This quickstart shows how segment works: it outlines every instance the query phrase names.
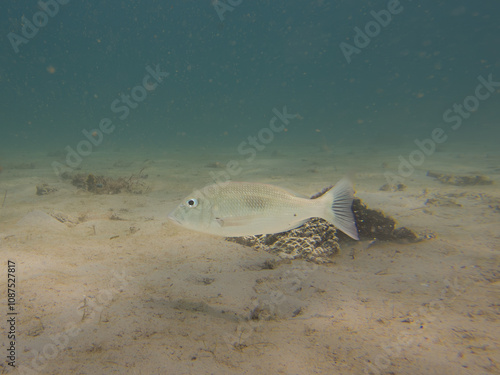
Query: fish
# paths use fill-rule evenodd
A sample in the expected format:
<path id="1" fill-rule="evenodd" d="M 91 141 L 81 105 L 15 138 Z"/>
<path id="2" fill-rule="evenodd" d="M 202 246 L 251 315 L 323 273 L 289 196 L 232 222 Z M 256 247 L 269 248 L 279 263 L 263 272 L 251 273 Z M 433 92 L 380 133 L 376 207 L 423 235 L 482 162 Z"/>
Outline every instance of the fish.
<path id="1" fill-rule="evenodd" d="M 354 214 L 352 210 L 354 191 L 352 184 L 347 178 L 343 178 L 334 186 L 316 198 L 309 198 L 274 185 L 259 183 L 229 181 L 210 185 L 195 191 L 187 197 L 169 214 L 168 218 L 184 228 L 217 236 L 236 237 L 263 234 L 281 233 L 299 227 L 311 218 L 323 218 L 353 239 L 359 240 Z"/>

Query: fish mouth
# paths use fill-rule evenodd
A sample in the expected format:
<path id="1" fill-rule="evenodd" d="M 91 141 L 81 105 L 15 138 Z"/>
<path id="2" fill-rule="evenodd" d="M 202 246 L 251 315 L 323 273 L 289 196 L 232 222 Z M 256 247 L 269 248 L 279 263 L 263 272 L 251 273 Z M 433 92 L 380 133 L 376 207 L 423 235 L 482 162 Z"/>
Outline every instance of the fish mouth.
<path id="1" fill-rule="evenodd" d="M 177 224 L 181 224 L 181 222 L 172 214 L 175 212 L 171 212 L 167 217 L 169 219 L 177 223 Z"/>

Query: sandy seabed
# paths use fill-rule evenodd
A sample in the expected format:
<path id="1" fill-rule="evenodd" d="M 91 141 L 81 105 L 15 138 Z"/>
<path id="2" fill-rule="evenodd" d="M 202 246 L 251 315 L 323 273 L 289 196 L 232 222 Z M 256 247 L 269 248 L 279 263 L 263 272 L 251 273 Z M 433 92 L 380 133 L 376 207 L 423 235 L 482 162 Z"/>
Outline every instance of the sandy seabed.
<path id="1" fill-rule="evenodd" d="M 2 271 L 0 294 L 3 318 L 1 341 L 2 373 L 37 374 L 455 374 L 499 374 L 500 366 L 499 230 L 500 226 L 500 153 L 449 151 L 435 152 L 405 180 L 406 190 L 395 192 L 380 191 L 386 171 L 397 172 L 399 151 L 389 150 L 332 151 L 324 148 L 306 147 L 262 152 L 252 163 L 243 164 L 238 180 L 272 183 L 310 196 L 347 174 L 353 177 L 358 195 L 372 208 L 378 208 L 397 219 L 399 225 L 435 234 L 435 239 L 411 244 L 364 241 L 346 243 L 331 265 L 319 265 L 294 259 L 269 268 L 276 256 L 215 237 L 182 229 L 167 221 L 167 213 L 194 189 L 210 183 L 211 173 L 220 173 L 227 161 L 243 159 L 232 151 L 184 150 L 125 152 L 96 152 L 86 158 L 78 172 L 130 177 L 146 165 L 147 183 L 152 190 L 144 194 L 97 195 L 78 189 L 55 175 L 44 152 L 2 156 L 0 180 L 0 202 L 8 191 L 0 213 L 0 248 Z M 7 364 L 8 343 L 7 304 L 7 261 L 15 261 L 16 369 Z M 459 174 L 481 173 L 496 182 L 491 186 L 449 186 L 425 175 L 428 170 Z M 37 197 L 35 186 L 46 183 L 58 191 Z"/>

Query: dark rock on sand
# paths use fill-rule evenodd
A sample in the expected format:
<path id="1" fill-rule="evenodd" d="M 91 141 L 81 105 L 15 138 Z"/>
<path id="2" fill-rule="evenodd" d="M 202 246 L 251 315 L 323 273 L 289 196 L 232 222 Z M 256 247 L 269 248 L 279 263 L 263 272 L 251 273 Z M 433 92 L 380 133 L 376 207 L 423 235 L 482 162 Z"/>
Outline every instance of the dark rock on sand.
<path id="1" fill-rule="evenodd" d="M 489 177 L 482 175 L 462 175 L 444 174 L 428 171 L 427 176 L 434 178 L 441 182 L 441 183 L 458 186 L 479 185 L 490 185 L 494 183 Z"/>
<path id="2" fill-rule="evenodd" d="M 339 231 L 331 224 L 322 218 L 312 218 L 298 228 L 283 233 L 227 238 L 227 240 L 257 249 L 261 249 L 288 259 L 303 259 L 317 263 L 332 263 L 335 255 L 341 250 L 341 243 L 353 241 L 350 237 Z M 418 242 L 425 238 L 418 235 L 410 229 L 404 227 L 396 228 L 395 220 L 385 215 L 382 211 L 370 209 L 359 199 L 355 199 L 353 203 L 353 211 L 356 219 L 360 240 L 374 240 L 404 242 Z M 329 189 L 326 189 L 313 197 L 316 198 Z"/>

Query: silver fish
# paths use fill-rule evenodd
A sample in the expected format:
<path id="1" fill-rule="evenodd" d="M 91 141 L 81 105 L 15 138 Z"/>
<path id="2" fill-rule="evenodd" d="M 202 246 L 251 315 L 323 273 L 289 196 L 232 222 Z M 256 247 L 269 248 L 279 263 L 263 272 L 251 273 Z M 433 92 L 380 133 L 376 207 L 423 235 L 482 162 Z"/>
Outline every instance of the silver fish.
<path id="1" fill-rule="evenodd" d="M 275 233 L 287 231 L 298 227 L 313 217 L 323 218 L 354 239 L 359 240 L 352 206 L 354 190 L 349 180 L 343 178 L 332 188 L 318 198 L 312 199 L 295 194 L 285 189 L 268 184 L 239 182 L 227 182 L 220 184 L 213 184 L 195 192 L 184 200 L 168 217 L 183 227 L 201 232 L 228 237 Z"/>

